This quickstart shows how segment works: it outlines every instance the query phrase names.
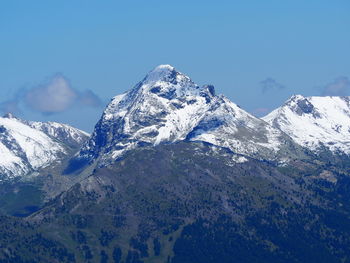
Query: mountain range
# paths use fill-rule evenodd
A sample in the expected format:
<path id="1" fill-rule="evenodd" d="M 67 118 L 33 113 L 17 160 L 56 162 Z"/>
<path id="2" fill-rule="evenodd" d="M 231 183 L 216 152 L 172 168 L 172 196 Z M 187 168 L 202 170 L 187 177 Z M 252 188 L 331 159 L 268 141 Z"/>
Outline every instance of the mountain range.
<path id="1" fill-rule="evenodd" d="M 147 74 L 145 78 L 130 90 L 113 98 L 104 111 L 91 136 L 86 133 L 68 125 L 51 122 L 45 123 L 20 120 L 9 113 L 0 119 L 2 141 L 0 147 L 2 155 L 6 156 L 0 164 L 2 178 L 9 178 L 22 175 L 26 175 L 55 162 L 59 162 L 73 150 L 80 150 L 70 161 L 70 165 L 65 172 L 69 173 L 89 165 L 105 166 L 123 157 L 125 153 L 136 148 L 183 141 L 204 142 L 228 149 L 234 153 L 242 155 L 241 161 L 248 157 L 282 164 L 296 158 L 306 158 L 305 151 L 316 153 L 327 150 L 334 154 L 345 155 L 350 154 L 350 97 L 304 97 L 300 95 L 293 96 L 280 107 L 261 119 L 250 114 L 224 96 L 215 94 L 215 89 L 212 85 L 198 86 L 188 77 L 169 65 L 160 65 Z"/>
<path id="2" fill-rule="evenodd" d="M 261 119 L 250 114 L 222 95 L 217 95 L 212 85 L 198 86 L 188 77 L 169 65 L 160 65 L 151 71 L 133 88 L 113 98 L 107 106 L 91 135 L 65 124 L 24 121 L 9 114 L 0 119 L 0 210 L 3 214 L 0 224 L 0 262 L 235 262 L 350 262 L 350 194 L 349 163 L 350 97 L 313 97 L 293 96 L 280 107 Z"/>

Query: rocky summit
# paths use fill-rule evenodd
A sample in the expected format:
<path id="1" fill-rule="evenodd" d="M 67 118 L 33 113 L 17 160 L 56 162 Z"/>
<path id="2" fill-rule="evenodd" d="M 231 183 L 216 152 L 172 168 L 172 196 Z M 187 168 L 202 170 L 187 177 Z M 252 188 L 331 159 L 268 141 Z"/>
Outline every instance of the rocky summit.
<path id="1" fill-rule="evenodd" d="M 279 162 L 285 162 L 299 154 L 296 146 L 291 139 L 278 129 L 262 120 L 255 117 L 242 109 L 223 95 L 216 95 L 213 85 L 207 85 L 200 87 L 187 76 L 179 72 L 173 67 L 169 65 L 160 65 L 147 74 L 145 78 L 130 90 L 113 98 L 106 108 L 91 137 L 84 145 L 78 155 L 72 162 L 72 167 L 95 163 L 99 166 L 107 165 L 124 156 L 126 152 L 139 147 L 150 146 L 181 141 L 199 141 L 226 148 L 235 153 L 254 158 Z"/>

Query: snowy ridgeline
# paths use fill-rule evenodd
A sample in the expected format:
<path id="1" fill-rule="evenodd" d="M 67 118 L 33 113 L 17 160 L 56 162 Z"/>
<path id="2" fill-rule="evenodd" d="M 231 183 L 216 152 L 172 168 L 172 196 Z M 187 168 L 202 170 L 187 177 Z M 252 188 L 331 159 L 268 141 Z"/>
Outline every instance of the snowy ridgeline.
<path id="1" fill-rule="evenodd" d="M 226 148 L 237 154 L 262 160 L 274 161 L 283 164 L 289 160 L 300 156 L 300 146 L 306 147 L 316 152 L 324 148 L 336 153 L 350 154 L 350 109 L 348 97 L 312 97 L 294 96 L 282 106 L 261 119 L 257 118 L 245 111 L 222 95 L 216 95 L 212 85 L 198 86 L 192 80 L 169 65 L 162 65 L 157 67 L 132 89 L 113 98 L 103 113 L 92 135 L 88 138 L 88 134 L 67 125 L 56 123 L 31 122 L 20 120 L 10 115 L 0 118 L 0 174 L 9 177 L 27 174 L 57 161 L 67 153 L 67 147 L 82 148 L 71 161 L 85 164 L 97 161 L 99 166 L 107 165 L 122 157 L 127 151 L 140 147 L 180 141 L 199 141 Z M 234 157 L 233 162 L 244 162 L 249 159 L 243 157 Z"/>
<path id="2" fill-rule="evenodd" d="M 326 148 L 333 152 L 350 154 L 350 97 L 304 97 L 300 95 L 296 95 L 289 99 L 284 105 L 262 118 L 275 127 L 280 129 L 293 138 L 296 143 L 315 151 Z"/>
<path id="3" fill-rule="evenodd" d="M 114 97 L 106 108 L 89 141 L 84 145 L 77 158 L 92 161 L 98 159 L 101 165 L 105 164 L 119 158 L 127 151 L 141 146 L 175 142 L 184 140 L 205 142 L 215 145 L 228 148 L 234 152 L 261 159 L 280 160 L 287 158 L 278 154 L 282 151 L 288 153 L 287 145 L 292 144 L 291 139 L 278 129 L 248 113 L 222 95 L 216 95 L 213 86 L 207 85 L 200 87 L 189 78 L 169 65 L 162 65 L 157 67 L 132 89 L 125 93 Z"/>
<path id="4" fill-rule="evenodd" d="M 127 151 L 141 146 L 175 142 L 183 140 L 194 141 L 200 141 L 227 148 L 236 153 L 259 159 L 270 160 L 285 163 L 290 159 L 300 155 L 295 144 L 305 147 L 316 152 L 320 150 L 328 149 L 333 152 L 349 154 L 350 150 L 349 138 L 350 122 L 350 109 L 348 97 L 315 97 L 305 98 L 301 96 L 294 96 L 281 107 L 262 119 L 258 119 L 242 109 L 224 96 L 215 94 L 214 86 L 208 85 L 199 87 L 187 76 L 179 72 L 173 67 L 169 65 L 160 65 L 153 70 L 140 82 L 132 89 L 123 94 L 114 97 L 106 108 L 89 141 L 84 145 L 77 158 L 92 161 L 98 159 L 102 166 L 121 157 Z"/>
<path id="5" fill-rule="evenodd" d="M 87 139 L 88 135 L 84 132 L 66 125 L 52 122 L 47 123 L 37 122 L 28 122 L 17 118 L 10 114 L 0 117 L 0 171 L 1 179 L 22 176 L 35 171 L 40 168 L 43 168 L 53 163 L 58 161 L 68 153 L 67 150 L 75 145 L 81 145 Z"/>

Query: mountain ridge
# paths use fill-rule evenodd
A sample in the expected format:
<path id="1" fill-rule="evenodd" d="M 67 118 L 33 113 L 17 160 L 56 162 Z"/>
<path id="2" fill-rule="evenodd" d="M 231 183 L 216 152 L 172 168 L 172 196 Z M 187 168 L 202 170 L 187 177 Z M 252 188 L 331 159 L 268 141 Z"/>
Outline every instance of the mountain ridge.
<path id="1" fill-rule="evenodd" d="M 169 65 L 160 65 L 148 73 L 145 78 L 130 90 L 113 98 L 104 111 L 91 137 L 83 146 L 74 163 L 96 163 L 103 166 L 113 162 L 122 156 L 126 151 L 146 145 L 157 145 L 161 143 L 169 143 L 186 140 L 191 141 L 202 141 L 227 148 L 236 153 L 242 154 L 256 158 L 284 162 L 288 160 L 288 153 L 292 159 L 295 155 L 295 148 L 299 146 L 294 146 L 292 140 L 282 132 L 245 111 L 222 95 L 216 95 L 214 87 L 210 85 L 198 86 L 190 78 Z"/>
<path id="2" fill-rule="evenodd" d="M 261 119 L 269 123 L 276 128 L 280 129 L 287 134 L 297 143 L 316 152 L 320 152 L 322 149 L 326 149 L 336 154 L 350 154 L 350 140 L 348 139 L 350 135 L 350 97 L 332 96 L 315 96 L 305 97 L 301 95 L 294 95 L 280 107 L 276 109 Z"/>
<path id="3" fill-rule="evenodd" d="M 79 146 L 83 141 L 87 139 L 88 134 L 78 129 L 72 127 L 68 125 L 51 122 L 44 123 L 42 122 L 34 122 L 22 120 L 16 117 L 12 114 L 7 114 L 0 118 L 0 148 L 1 156 L 0 167 L 1 179 L 10 179 L 16 177 L 20 177 L 36 171 L 58 162 L 67 155 L 73 149 Z"/>

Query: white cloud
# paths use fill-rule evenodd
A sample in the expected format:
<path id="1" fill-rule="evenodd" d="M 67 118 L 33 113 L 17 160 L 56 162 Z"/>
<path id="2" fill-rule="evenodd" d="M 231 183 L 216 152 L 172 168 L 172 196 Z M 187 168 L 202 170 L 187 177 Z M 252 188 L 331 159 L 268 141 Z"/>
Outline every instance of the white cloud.
<path id="1" fill-rule="evenodd" d="M 33 87 L 25 89 L 20 89 L 12 99 L 0 103 L 0 110 L 4 113 L 10 112 L 13 113 L 21 113 L 21 105 L 25 105 L 32 110 L 40 112 L 44 114 L 52 114 L 66 111 L 75 105 L 90 107 L 99 107 L 103 105 L 101 100 L 92 90 L 86 90 L 82 92 L 72 87 L 68 79 L 61 74 L 56 74 L 43 83 Z"/>
<path id="2" fill-rule="evenodd" d="M 61 75 L 56 75 L 46 83 L 42 84 L 27 91 L 24 96 L 24 101 L 30 108 L 40 112 L 48 114 L 53 113 L 61 112 L 66 110 L 71 107 L 78 97 L 77 91 L 71 88 L 69 81 Z"/>

